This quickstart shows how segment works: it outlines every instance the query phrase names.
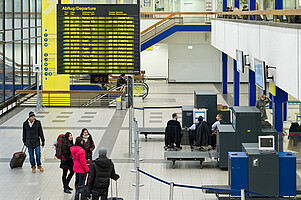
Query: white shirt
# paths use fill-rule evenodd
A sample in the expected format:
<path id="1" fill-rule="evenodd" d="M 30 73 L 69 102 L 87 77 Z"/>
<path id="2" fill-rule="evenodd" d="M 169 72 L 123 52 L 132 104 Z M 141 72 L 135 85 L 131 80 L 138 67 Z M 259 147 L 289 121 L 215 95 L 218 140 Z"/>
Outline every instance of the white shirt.
<path id="1" fill-rule="evenodd" d="M 193 124 L 189 129 L 192 131 L 196 129 L 196 124 Z"/>
<path id="2" fill-rule="evenodd" d="M 213 131 L 217 129 L 217 125 L 221 124 L 220 121 L 221 120 L 219 120 L 215 122 L 212 126 L 211 130 Z"/>
<path id="3" fill-rule="evenodd" d="M 32 127 L 35 121 L 35 120 L 32 122 L 29 121 L 31 120 L 28 120 L 29 126 Z"/>

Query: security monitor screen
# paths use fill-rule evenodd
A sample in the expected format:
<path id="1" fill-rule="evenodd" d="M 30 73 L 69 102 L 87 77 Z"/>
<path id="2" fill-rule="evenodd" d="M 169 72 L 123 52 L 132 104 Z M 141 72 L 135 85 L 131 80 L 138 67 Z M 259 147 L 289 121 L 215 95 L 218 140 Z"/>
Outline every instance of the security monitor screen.
<path id="1" fill-rule="evenodd" d="M 198 123 L 198 117 L 201 116 L 202 116 L 204 121 L 206 121 L 205 114 L 205 112 L 195 112 L 195 123 Z"/>
<path id="2" fill-rule="evenodd" d="M 244 67 L 243 56 L 243 52 L 238 50 L 236 50 L 236 55 L 237 67 L 237 71 L 241 72 L 239 73 L 244 73 Z"/>
<path id="3" fill-rule="evenodd" d="M 264 90 L 265 88 L 265 77 L 264 62 L 257 59 L 254 59 L 255 73 L 255 82 L 257 86 Z"/>
<path id="4" fill-rule="evenodd" d="M 273 138 L 261 138 L 260 143 L 260 147 L 269 147 L 273 148 Z"/>

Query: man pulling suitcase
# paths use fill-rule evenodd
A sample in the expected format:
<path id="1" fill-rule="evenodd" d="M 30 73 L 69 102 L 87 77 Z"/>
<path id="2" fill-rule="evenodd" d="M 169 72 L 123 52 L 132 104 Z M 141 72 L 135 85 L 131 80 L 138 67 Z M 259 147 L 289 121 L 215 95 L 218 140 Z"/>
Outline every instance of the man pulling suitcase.
<path id="1" fill-rule="evenodd" d="M 100 196 L 102 200 L 107 200 L 108 196 L 108 190 L 110 183 L 110 179 L 116 180 L 119 179 L 119 175 L 115 173 L 114 165 L 112 161 L 111 160 L 107 158 L 107 150 L 103 147 L 102 146 L 99 150 L 99 157 L 95 160 L 93 161 L 91 166 L 90 169 L 89 188 L 92 193 L 92 200 L 98 200 Z"/>
<path id="2" fill-rule="evenodd" d="M 41 165 L 41 153 L 40 144 L 41 146 L 40 139 L 43 147 L 45 143 L 45 140 L 42 128 L 41 122 L 38 120 L 36 120 L 34 112 L 30 111 L 29 113 L 29 117 L 23 124 L 23 141 L 24 145 L 28 148 L 29 158 L 33 174 L 34 173 L 36 172 L 36 162 L 38 167 L 38 168 L 42 173 L 44 170 Z M 35 160 L 34 154 L 36 155 L 36 159 Z"/>

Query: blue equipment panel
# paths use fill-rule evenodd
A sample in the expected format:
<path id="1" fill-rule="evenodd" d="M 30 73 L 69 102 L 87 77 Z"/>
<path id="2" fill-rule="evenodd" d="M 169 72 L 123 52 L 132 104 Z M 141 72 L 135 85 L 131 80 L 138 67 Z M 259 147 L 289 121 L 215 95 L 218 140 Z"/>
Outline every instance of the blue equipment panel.
<path id="1" fill-rule="evenodd" d="M 246 153 L 244 152 L 230 152 L 228 153 L 229 159 L 229 166 L 228 170 L 229 176 L 228 174 L 229 180 L 229 185 L 231 186 L 231 190 L 235 190 L 236 191 L 231 191 L 231 196 L 240 196 L 241 194 L 241 189 L 244 189 L 248 191 L 249 187 L 248 182 L 249 184 L 248 171 L 248 157 Z M 247 191 L 245 195 L 248 195 Z"/>
<path id="2" fill-rule="evenodd" d="M 296 158 L 292 153 L 288 152 L 278 152 L 279 156 L 279 196 L 296 196 Z"/>

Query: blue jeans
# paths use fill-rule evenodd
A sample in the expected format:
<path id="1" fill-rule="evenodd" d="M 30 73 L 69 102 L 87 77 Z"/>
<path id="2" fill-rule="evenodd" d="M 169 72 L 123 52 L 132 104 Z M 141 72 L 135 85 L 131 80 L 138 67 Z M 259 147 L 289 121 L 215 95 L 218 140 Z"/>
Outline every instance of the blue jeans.
<path id="1" fill-rule="evenodd" d="M 79 186 L 86 184 L 84 183 L 85 173 L 76 173 L 75 182 L 75 184 L 79 184 L 77 185 Z"/>
<path id="2" fill-rule="evenodd" d="M 28 148 L 29 158 L 32 169 L 35 165 L 36 167 L 34 153 L 35 150 L 36 160 L 38 166 L 41 165 L 41 153 L 40 146 L 39 146 L 32 148 Z"/>

